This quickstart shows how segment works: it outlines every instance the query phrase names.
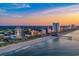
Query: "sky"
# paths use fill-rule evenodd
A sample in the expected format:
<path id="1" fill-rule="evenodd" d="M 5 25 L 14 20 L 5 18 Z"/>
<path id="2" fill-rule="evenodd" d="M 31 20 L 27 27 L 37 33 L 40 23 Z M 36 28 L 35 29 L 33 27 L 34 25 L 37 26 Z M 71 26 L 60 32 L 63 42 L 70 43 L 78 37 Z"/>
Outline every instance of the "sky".
<path id="1" fill-rule="evenodd" d="M 52 25 L 53 22 L 58 22 L 62 25 L 68 25 L 72 24 L 79 25 L 79 4 L 75 3 L 0 3 L 0 25 Z"/>

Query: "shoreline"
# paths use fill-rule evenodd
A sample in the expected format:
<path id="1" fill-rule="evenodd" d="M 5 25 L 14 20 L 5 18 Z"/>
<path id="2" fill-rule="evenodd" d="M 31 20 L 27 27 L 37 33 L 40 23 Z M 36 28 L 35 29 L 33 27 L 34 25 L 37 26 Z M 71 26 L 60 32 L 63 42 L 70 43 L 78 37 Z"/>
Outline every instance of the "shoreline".
<path id="1" fill-rule="evenodd" d="M 72 38 L 72 40 L 79 41 L 79 30 L 76 30 L 76 31 L 63 35 L 66 36 L 71 36 Z"/>
<path id="2" fill-rule="evenodd" d="M 42 41 L 45 41 L 46 39 L 47 38 L 50 36 L 46 36 L 46 37 L 38 38 L 37 38 L 33 40 L 28 41 L 20 42 L 16 44 L 12 44 L 7 46 L 0 47 L 0 55 L 2 55 L 3 54 L 11 51 L 15 51 L 16 49 L 16 51 L 20 50 L 31 47 L 28 45 L 32 45 Z M 56 37 L 53 37 L 54 40 Z"/>

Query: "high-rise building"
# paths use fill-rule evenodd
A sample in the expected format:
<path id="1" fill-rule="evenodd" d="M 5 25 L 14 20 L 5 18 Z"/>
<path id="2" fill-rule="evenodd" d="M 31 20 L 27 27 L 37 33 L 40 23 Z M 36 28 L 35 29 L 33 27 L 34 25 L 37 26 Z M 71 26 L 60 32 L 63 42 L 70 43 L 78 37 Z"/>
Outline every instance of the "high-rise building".
<path id="1" fill-rule="evenodd" d="M 48 25 L 48 34 L 52 32 L 52 30 Z"/>
<path id="2" fill-rule="evenodd" d="M 19 27 L 18 26 L 15 30 L 16 35 L 16 39 L 22 39 L 22 29 Z"/>
<path id="3" fill-rule="evenodd" d="M 52 28 L 53 32 L 59 32 L 59 23 L 53 23 Z"/>

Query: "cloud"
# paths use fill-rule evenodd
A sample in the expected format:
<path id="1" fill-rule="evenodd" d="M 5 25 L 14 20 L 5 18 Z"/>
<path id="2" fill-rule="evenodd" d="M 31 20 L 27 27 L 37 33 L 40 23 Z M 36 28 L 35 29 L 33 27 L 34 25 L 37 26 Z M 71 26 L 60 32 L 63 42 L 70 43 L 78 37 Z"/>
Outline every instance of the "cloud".
<path id="1" fill-rule="evenodd" d="M 5 7 L 5 9 L 14 9 L 25 8 L 30 8 L 31 7 L 30 4 L 24 3 L 13 3 L 8 5 L 10 6 L 11 4 L 11 7 L 9 8 Z"/>
<path id="2" fill-rule="evenodd" d="M 8 13 L 9 11 L 7 9 L 30 8 L 30 5 L 29 4 L 24 4 L 24 3 L 20 4 L 19 3 L 8 4 L 12 6 L 11 8 L 5 7 L 4 8 L 0 8 L 0 18 L 4 18 L 7 17 L 7 18 L 10 18 L 11 17 L 11 18 L 21 18 L 24 17 L 25 15 L 22 14 L 16 14 L 15 12 L 14 14 Z M 12 6 L 13 5 L 13 6 Z"/>
<path id="3" fill-rule="evenodd" d="M 4 17 L 8 15 L 7 10 L 5 9 L 0 8 L 0 18 Z"/>
<path id="4" fill-rule="evenodd" d="M 46 10 L 41 12 L 41 14 L 55 14 L 53 15 L 58 14 L 65 14 L 70 13 L 79 12 L 79 4 L 75 5 L 73 5 L 65 7 L 53 9 Z"/>
<path id="5" fill-rule="evenodd" d="M 9 17 L 19 18 L 23 18 L 24 16 L 25 15 L 20 15 L 14 14 Z"/>
<path id="6" fill-rule="evenodd" d="M 0 13 L 3 13 L 8 11 L 5 9 L 0 8 Z"/>
<path id="7" fill-rule="evenodd" d="M 29 4 L 21 3 L 22 4 L 18 3 L 12 4 L 15 6 L 12 8 L 30 8 L 31 6 Z"/>
<path id="8" fill-rule="evenodd" d="M 78 13 L 79 11 L 79 4 L 75 4 L 77 5 L 74 5 L 63 7 L 53 9 L 51 8 L 52 9 L 42 10 L 42 11 L 31 14 L 32 17 L 37 17 L 42 16 L 40 17 L 44 16 L 43 17 L 45 16 L 50 17 L 48 16 L 52 16 L 52 17 L 56 15 L 66 15 L 74 13 Z"/>
<path id="9" fill-rule="evenodd" d="M 52 8 L 50 9 L 39 11 L 38 12 L 27 15 L 15 14 L 10 14 L 4 13 L 0 14 L 1 15 L 9 16 L 12 17 L 17 18 L 21 18 L 27 16 L 28 18 L 31 17 L 29 18 L 36 17 L 34 18 L 39 17 L 47 17 L 45 16 L 49 17 L 49 16 L 53 17 L 55 15 L 64 15 L 74 13 L 78 12 L 77 13 L 79 12 L 79 4 L 77 4 L 75 5 L 67 6 L 53 9 Z M 30 4 L 26 4 L 28 3 L 24 4 L 26 3 L 13 3 L 12 5 L 14 6 L 9 9 L 11 9 L 24 8 L 30 8 L 31 7 Z M 4 11 L 5 12 L 7 10 L 0 10 L 0 11 Z"/>
<path id="10" fill-rule="evenodd" d="M 4 13 L 0 13 L 0 18 L 23 18 L 24 16 L 25 15 L 14 14 Z"/>
<path id="11" fill-rule="evenodd" d="M 25 16 L 26 15 L 21 14 L 23 15 L 19 14 L 14 13 L 16 14 L 7 13 L 9 12 L 5 9 L 0 9 L 0 18 L 21 18 Z"/>

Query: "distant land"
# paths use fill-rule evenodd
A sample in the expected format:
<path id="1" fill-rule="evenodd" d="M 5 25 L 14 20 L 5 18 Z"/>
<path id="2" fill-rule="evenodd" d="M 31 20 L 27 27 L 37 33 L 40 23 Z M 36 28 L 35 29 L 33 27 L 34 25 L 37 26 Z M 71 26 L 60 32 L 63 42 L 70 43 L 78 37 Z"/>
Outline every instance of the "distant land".
<path id="1" fill-rule="evenodd" d="M 11 29 L 16 29 L 14 28 L 18 27 L 26 29 L 30 28 L 34 29 L 38 28 L 36 29 L 44 28 L 42 29 L 49 27 L 47 26 L 37 26 L 31 25 L 33 26 L 23 25 L 18 26 L 20 25 L 6 25 L 4 26 L 0 25 L 0 29 L 8 29 L 6 28 Z M 52 26 L 48 26 L 51 28 L 52 28 Z"/>

